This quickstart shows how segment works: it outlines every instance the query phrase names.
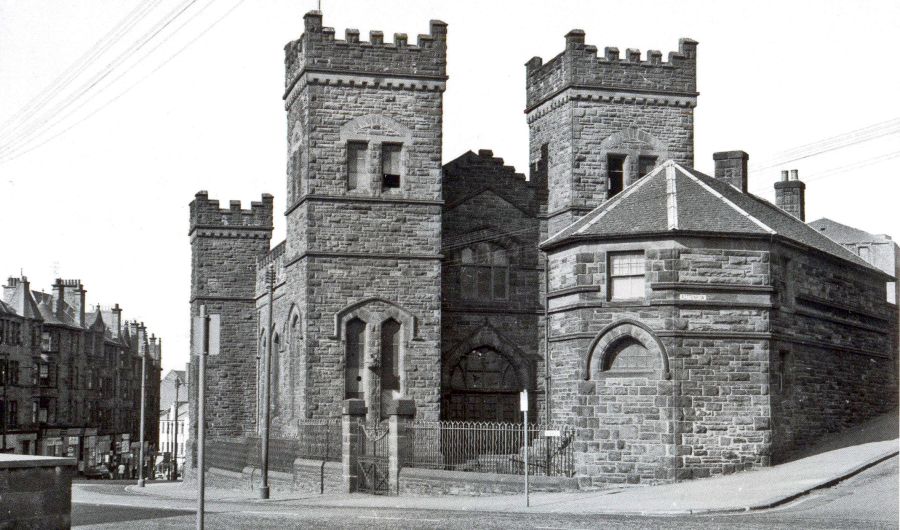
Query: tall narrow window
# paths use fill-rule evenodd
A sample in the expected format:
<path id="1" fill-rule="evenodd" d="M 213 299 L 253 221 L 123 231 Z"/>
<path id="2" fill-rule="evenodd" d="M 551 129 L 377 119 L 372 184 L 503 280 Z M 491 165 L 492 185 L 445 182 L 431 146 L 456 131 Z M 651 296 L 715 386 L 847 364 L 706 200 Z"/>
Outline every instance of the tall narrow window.
<path id="1" fill-rule="evenodd" d="M 382 370 L 382 390 L 400 391 L 400 368 L 399 364 L 400 352 L 400 331 L 401 327 L 399 323 L 393 319 L 389 319 L 382 325 L 381 340 L 382 356 L 381 360 Z"/>
<path id="2" fill-rule="evenodd" d="M 610 198 L 622 191 L 624 184 L 624 170 L 625 156 L 617 155 L 608 155 L 608 198 Z"/>
<path id="3" fill-rule="evenodd" d="M 500 249 L 492 251 L 492 286 L 493 298 L 496 300 L 507 300 L 508 276 L 509 268 L 506 253 L 504 249 Z"/>
<path id="4" fill-rule="evenodd" d="M 365 142 L 349 142 L 347 145 L 347 164 L 348 168 L 347 179 L 347 189 L 352 190 L 359 189 L 362 185 L 365 174 L 367 145 Z"/>
<path id="5" fill-rule="evenodd" d="M 656 165 L 657 158 L 653 156 L 639 156 L 638 163 L 638 179 L 648 174 Z"/>
<path id="6" fill-rule="evenodd" d="M 462 291 L 463 297 L 467 299 L 472 299 L 476 297 L 476 276 L 475 259 L 473 249 L 466 248 L 461 251 L 461 270 L 460 268 Z"/>
<path id="7" fill-rule="evenodd" d="M 610 254 L 609 263 L 610 276 L 609 289 L 609 300 L 626 300 L 643 299 L 645 295 L 645 260 L 643 251 Z"/>
<path id="8" fill-rule="evenodd" d="M 382 145 L 382 189 L 384 190 L 401 188 L 401 171 L 400 166 L 401 144 L 394 144 L 386 143 Z"/>
<path id="9" fill-rule="evenodd" d="M 362 381 L 365 345 L 365 323 L 358 319 L 354 319 L 347 323 L 346 334 L 346 354 L 345 377 L 345 399 L 364 399 L 363 385 Z"/>

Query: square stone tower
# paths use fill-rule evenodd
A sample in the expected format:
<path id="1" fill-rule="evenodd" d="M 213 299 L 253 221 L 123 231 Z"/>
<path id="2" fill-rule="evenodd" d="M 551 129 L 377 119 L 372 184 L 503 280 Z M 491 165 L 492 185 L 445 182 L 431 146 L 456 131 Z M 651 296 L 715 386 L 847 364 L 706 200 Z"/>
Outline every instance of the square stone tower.
<path id="1" fill-rule="evenodd" d="M 381 32 L 371 31 L 368 42 L 360 41 L 358 30 L 346 29 L 345 40 L 336 40 L 333 29 L 322 26 L 322 14 L 313 10 L 304 17 L 304 35 L 285 46 L 286 81 L 285 104 L 288 124 L 287 211 L 287 240 L 283 258 L 284 281 L 279 298 L 297 329 L 283 349 L 301 365 L 297 384 L 305 388 L 298 412 L 307 417 L 338 415 L 343 398 L 365 399 L 371 420 L 384 417 L 398 397 L 415 399 L 419 417 L 438 418 L 440 378 L 440 294 L 442 97 L 446 82 L 446 23 L 432 20 L 429 34 L 419 35 L 416 46 L 408 43 L 406 34 L 394 34 L 393 43 L 385 43 Z M 275 329 L 282 329 L 284 318 L 276 316 Z"/>
<path id="2" fill-rule="evenodd" d="M 640 50 L 627 49 L 624 59 L 620 59 L 618 49 L 607 47 L 602 57 L 595 46 L 585 45 L 585 32 L 575 29 L 566 34 L 566 49 L 546 64 L 538 56 L 526 62 L 527 117 L 530 133 L 531 164 L 546 167 L 548 184 L 548 235 L 554 234 L 609 198 L 668 158 L 688 167 L 693 166 L 693 109 L 696 105 L 696 41 L 681 38 L 678 52 L 670 52 L 666 63 L 660 51 L 650 50 L 642 62 Z M 542 152 L 546 153 L 550 160 L 542 160 Z"/>

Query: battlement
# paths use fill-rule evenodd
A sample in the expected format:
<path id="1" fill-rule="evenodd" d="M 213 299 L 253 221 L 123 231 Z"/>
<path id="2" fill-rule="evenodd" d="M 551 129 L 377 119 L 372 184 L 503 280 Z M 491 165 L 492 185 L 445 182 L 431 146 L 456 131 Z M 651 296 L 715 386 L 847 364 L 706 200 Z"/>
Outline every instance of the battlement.
<path id="1" fill-rule="evenodd" d="M 371 30 L 368 41 L 360 41 L 360 32 L 356 29 L 346 29 L 344 40 L 335 39 L 335 29 L 322 26 L 322 14 L 318 11 L 310 11 L 304 17 L 304 32 L 300 39 L 288 43 L 285 48 L 286 86 L 291 87 L 306 70 L 336 73 L 445 79 L 446 75 L 446 52 L 447 24 L 438 20 L 430 20 L 430 33 L 418 35 L 416 46 L 409 44 L 406 33 L 394 33 L 393 43 L 385 43 L 383 33 Z"/>
<path id="2" fill-rule="evenodd" d="M 678 51 L 668 53 L 668 60 L 664 62 L 660 51 L 650 49 L 642 61 L 640 50 L 630 48 L 626 50 L 624 58 L 620 58 L 619 49 L 612 47 L 605 48 L 602 56 L 598 55 L 598 47 L 585 44 L 585 32 L 574 28 L 565 36 L 566 46 L 564 51 L 545 64 L 541 57 L 534 57 L 526 63 L 527 112 L 566 88 L 572 87 L 602 89 L 610 91 L 638 92 L 651 94 L 696 95 L 696 62 L 697 42 L 687 38 L 680 39 Z"/>
<path id="3" fill-rule="evenodd" d="M 195 195 L 195 199 L 190 203 L 190 232 L 197 228 L 263 229 L 272 231 L 273 227 L 273 195 L 263 193 L 261 201 L 252 201 L 250 209 L 241 209 L 241 201 L 230 201 L 228 209 L 219 208 L 219 200 L 210 200 L 207 191 L 200 191 Z"/>

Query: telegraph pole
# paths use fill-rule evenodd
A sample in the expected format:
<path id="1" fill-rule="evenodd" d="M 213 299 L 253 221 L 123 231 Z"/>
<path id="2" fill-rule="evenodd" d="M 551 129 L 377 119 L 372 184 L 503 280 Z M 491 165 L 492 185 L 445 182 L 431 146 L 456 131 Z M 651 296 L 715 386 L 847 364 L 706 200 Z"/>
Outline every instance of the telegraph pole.
<path id="1" fill-rule="evenodd" d="M 0 453 L 6 453 L 7 426 L 7 419 L 9 414 L 8 409 L 8 396 L 7 389 L 9 385 L 9 354 L 3 354 L 2 372 L 3 390 L 3 405 L 0 409 L 2 413 L 2 447 L 0 447 Z"/>
<path id="2" fill-rule="evenodd" d="M 173 446 L 172 473 L 173 473 L 172 480 L 177 480 L 178 470 L 177 458 L 178 446 L 178 440 L 179 418 L 178 420 L 179 412 L 179 389 L 182 384 L 176 373 L 175 388 L 175 424 Z"/>
<path id="3" fill-rule="evenodd" d="M 141 390 L 140 413 L 140 434 L 139 438 L 140 444 L 139 452 L 140 458 L 138 466 L 139 473 L 138 484 L 139 487 L 145 487 L 144 470 L 144 460 L 145 456 L 144 451 L 145 415 L 146 372 L 146 357 L 147 353 L 144 341 L 144 334 L 139 334 L 139 351 L 142 359 L 141 368 Z"/>
<path id="4" fill-rule="evenodd" d="M 268 289 L 269 287 L 268 306 L 267 345 L 262 364 L 264 375 L 262 379 L 263 387 L 263 423 L 261 435 L 261 478 L 260 499 L 269 499 L 268 471 L 269 447 L 270 413 L 270 367 L 273 342 L 273 308 L 275 273 L 274 264 L 270 263 L 267 271 Z"/>

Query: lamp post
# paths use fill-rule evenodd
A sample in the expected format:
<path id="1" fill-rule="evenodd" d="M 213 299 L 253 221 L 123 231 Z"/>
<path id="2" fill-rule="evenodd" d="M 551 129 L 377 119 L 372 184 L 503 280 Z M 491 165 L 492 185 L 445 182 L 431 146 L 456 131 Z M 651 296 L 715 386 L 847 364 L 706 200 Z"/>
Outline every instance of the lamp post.
<path id="1" fill-rule="evenodd" d="M 178 447 L 179 411 L 179 389 L 182 384 L 176 373 L 175 388 L 175 424 L 173 446 L 172 450 L 173 454 L 172 463 L 172 480 L 177 480 L 178 469 L 177 458 Z"/>
<path id="2" fill-rule="evenodd" d="M 141 358 L 141 382 L 140 433 L 139 440 L 140 444 L 139 451 L 139 455 L 140 459 L 138 465 L 139 476 L 137 485 L 140 487 L 145 487 L 145 482 L 143 470 L 144 466 L 144 442 L 145 420 L 145 399 L 146 387 L 145 383 L 146 379 L 146 351 L 143 339 L 143 333 L 139 337 L 139 351 Z"/>
<path id="3" fill-rule="evenodd" d="M 2 356 L 3 361 L 1 366 L 2 370 L 3 392 L 2 423 L 2 447 L 0 447 L 0 453 L 6 452 L 7 428 L 8 406 L 8 393 L 7 391 L 9 383 L 8 369 L 9 361 L 9 355 L 5 352 Z"/>
<path id="4" fill-rule="evenodd" d="M 270 372 L 271 354 L 273 342 L 273 306 L 275 275 L 274 264 L 270 264 L 267 271 L 268 289 L 269 287 L 268 306 L 267 345 L 262 364 L 264 374 L 262 378 L 263 390 L 263 426 L 261 436 L 261 478 L 260 499 L 269 499 L 268 470 L 269 448 L 270 408 Z"/>

